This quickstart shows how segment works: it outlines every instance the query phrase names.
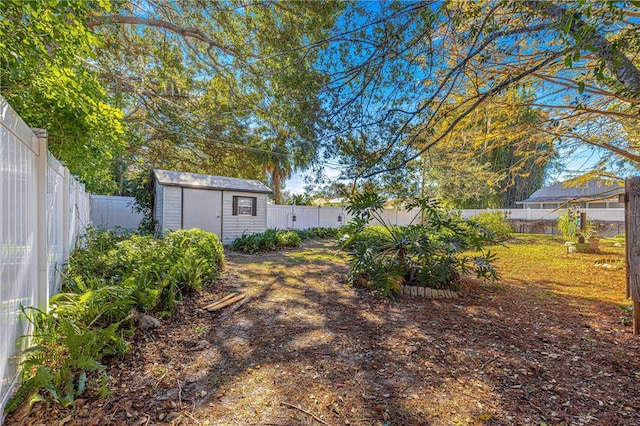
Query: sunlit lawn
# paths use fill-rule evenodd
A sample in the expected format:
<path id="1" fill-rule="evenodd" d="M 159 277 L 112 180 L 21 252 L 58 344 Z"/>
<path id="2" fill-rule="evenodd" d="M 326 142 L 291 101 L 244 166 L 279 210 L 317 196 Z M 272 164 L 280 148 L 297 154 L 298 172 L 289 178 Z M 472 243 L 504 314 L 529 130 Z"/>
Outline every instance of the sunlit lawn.
<path id="1" fill-rule="evenodd" d="M 527 234 L 516 234 L 514 239 L 504 246 L 499 246 L 491 250 L 498 255 L 497 265 L 504 281 L 522 284 L 530 288 L 541 297 L 552 297 L 560 295 L 629 306 L 630 302 L 625 296 L 625 256 L 624 241 L 620 239 L 601 239 L 599 253 L 567 253 L 564 237 Z M 614 247 L 615 243 L 623 247 Z"/>

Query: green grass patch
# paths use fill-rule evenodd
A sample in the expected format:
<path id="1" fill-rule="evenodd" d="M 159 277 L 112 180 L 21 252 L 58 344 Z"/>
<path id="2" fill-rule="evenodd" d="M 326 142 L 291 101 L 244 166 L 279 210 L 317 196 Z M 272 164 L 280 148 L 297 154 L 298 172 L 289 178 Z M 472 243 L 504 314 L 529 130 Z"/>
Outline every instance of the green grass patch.
<path id="1" fill-rule="evenodd" d="M 625 296 L 624 247 L 615 247 L 616 239 L 601 239 L 600 253 L 567 253 L 564 237 L 528 234 L 518 234 L 507 245 L 495 246 L 492 250 L 497 257 L 496 265 L 500 270 L 504 280 L 536 285 L 543 288 L 536 293 L 538 297 L 553 297 L 552 294 L 623 304 L 626 300 Z M 611 269 L 603 266 L 603 264 L 612 265 Z"/>

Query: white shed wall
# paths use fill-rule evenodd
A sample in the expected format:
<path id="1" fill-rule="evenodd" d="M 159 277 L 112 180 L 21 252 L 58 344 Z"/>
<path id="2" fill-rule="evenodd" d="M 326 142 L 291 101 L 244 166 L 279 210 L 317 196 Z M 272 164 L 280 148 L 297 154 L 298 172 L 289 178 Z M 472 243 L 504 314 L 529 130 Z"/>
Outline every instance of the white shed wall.
<path id="1" fill-rule="evenodd" d="M 164 186 L 156 182 L 155 188 L 154 211 L 154 219 L 162 228 L 163 222 L 164 193 Z"/>
<path id="2" fill-rule="evenodd" d="M 162 224 L 162 230 L 168 229 L 169 230 L 177 230 L 182 228 L 182 187 L 167 186 L 163 186 L 164 195 L 163 193 Z"/>
<path id="3" fill-rule="evenodd" d="M 252 234 L 266 231 L 267 227 L 267 195 L 259 193 L 240 192 L 230 191 L 223 191 L 222 228 L 222 243 L 226 245 L 231 243 L 244 233 Z M 233 196 L 250 197 L 257 197 L 257 205 L 256 216 L 233 216 Z"/>

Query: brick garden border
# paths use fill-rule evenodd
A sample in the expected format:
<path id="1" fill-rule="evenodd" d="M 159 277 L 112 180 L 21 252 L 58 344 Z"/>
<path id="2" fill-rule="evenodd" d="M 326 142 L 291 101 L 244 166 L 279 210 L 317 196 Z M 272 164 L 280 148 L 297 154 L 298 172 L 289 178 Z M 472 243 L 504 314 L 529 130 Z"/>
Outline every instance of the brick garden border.
<path id="1" fill-rule="evenodd" d="M 434 289 L 425 287 L 402 285 L 402 295 L 406 296 L 415 297 L 421 297 L 435 299 L 451 299 L 459 297 L 459 293 L 455 291 L 442 289 Z"/>

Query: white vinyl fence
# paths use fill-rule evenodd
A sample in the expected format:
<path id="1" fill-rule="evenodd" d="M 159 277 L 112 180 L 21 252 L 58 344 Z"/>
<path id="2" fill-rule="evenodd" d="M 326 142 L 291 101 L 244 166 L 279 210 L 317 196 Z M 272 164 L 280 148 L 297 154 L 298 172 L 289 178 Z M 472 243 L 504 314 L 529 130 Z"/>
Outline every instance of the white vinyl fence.
<path id="1" fill-rule="evenodd" d="M 4 99 L 0 96 L 0 381 L 0 424 L 2 420 L 2 411 L 15 384 L 24 343 L 21 337 L 29 334 L 29 323 L 20 314 L 20 306 L 34 306 L 46 310 L 49 297 L 60 289 L 60 269 L 67 260 L 78 235 L 84 233 L 89 220 L 89 199 L 83 185 L 70 176 L 69 171 L 47 152 L 46 132 L 29 128 Z"/>
<path id="2" fill-rule="evenodd" d="M 295 205 L 277 205 L 267 204 L 267 229 L 307 229 L 315 227 L 325 227 L 334 228 L 342 226 L 352 219 L 352 216 L 347 213 L 343 207 L 293 206 Z M 382 213 L 382 218 L 387 224 L 396 225 L 408 225 L 415 222 L 419 213 L 416 211 L 411 211 L 391 209 L 385 209 Z M 377 221 L 372 221 L 372 226 L 380 223 Z"/>
<path id="3" fill-rule="evenodd" d="M 473 210 L 461 210 L 460 212 L 463 217 L 468 218 L 473 216 L 477 216 L 480 212 L 491 211 L 496 211 L 503 212 L 507 218 L 515 220 L 548 220 L 555 221 L 559 214 L 563 213 L 564 209 L 553 210 L 549 209 L 517 209 Z M 595 220 L 607 222 L 617 222 L 624 221 L 624 208 L 581 208 L 579 212 L 586 212 L 589 220 Z"/>
<path id="4" fill-rule="evenodd" d="M 341 207 L 294 206 L 288 205 L 267 205 L 267 229 L 306 229 L 314 227 L 340 227 L 350 220 L 351 216 Z M 555 221 L 563 210 L 535 209 L 470 209 L 458 211 L 463 217 L 468 218 L 484 212 L 498 211 L 504 213 L 506 218 L 514 220 L 533 221 L 544 220 Z M 581 208 L 580 212 L 586 212 L 589 219 L 606 222 L 624 222 L 624 208 Z M 385 209 L 381 215 L 387 224 L 396 225 L 408 225 L 418 220 L 418 211 L 411 211 L 391 209 Z M 375 226 L 377 221 L 370 223 Z"/>
<path id="5" fill-rule="evenodd" d="M 134 209 L 135 197 L 92 195 L 91 196 L 91 222 L 94 227 L 102 229 L 110 229 L 119 228 L 125 230 L 136 230 L 145 216 Z"/>

